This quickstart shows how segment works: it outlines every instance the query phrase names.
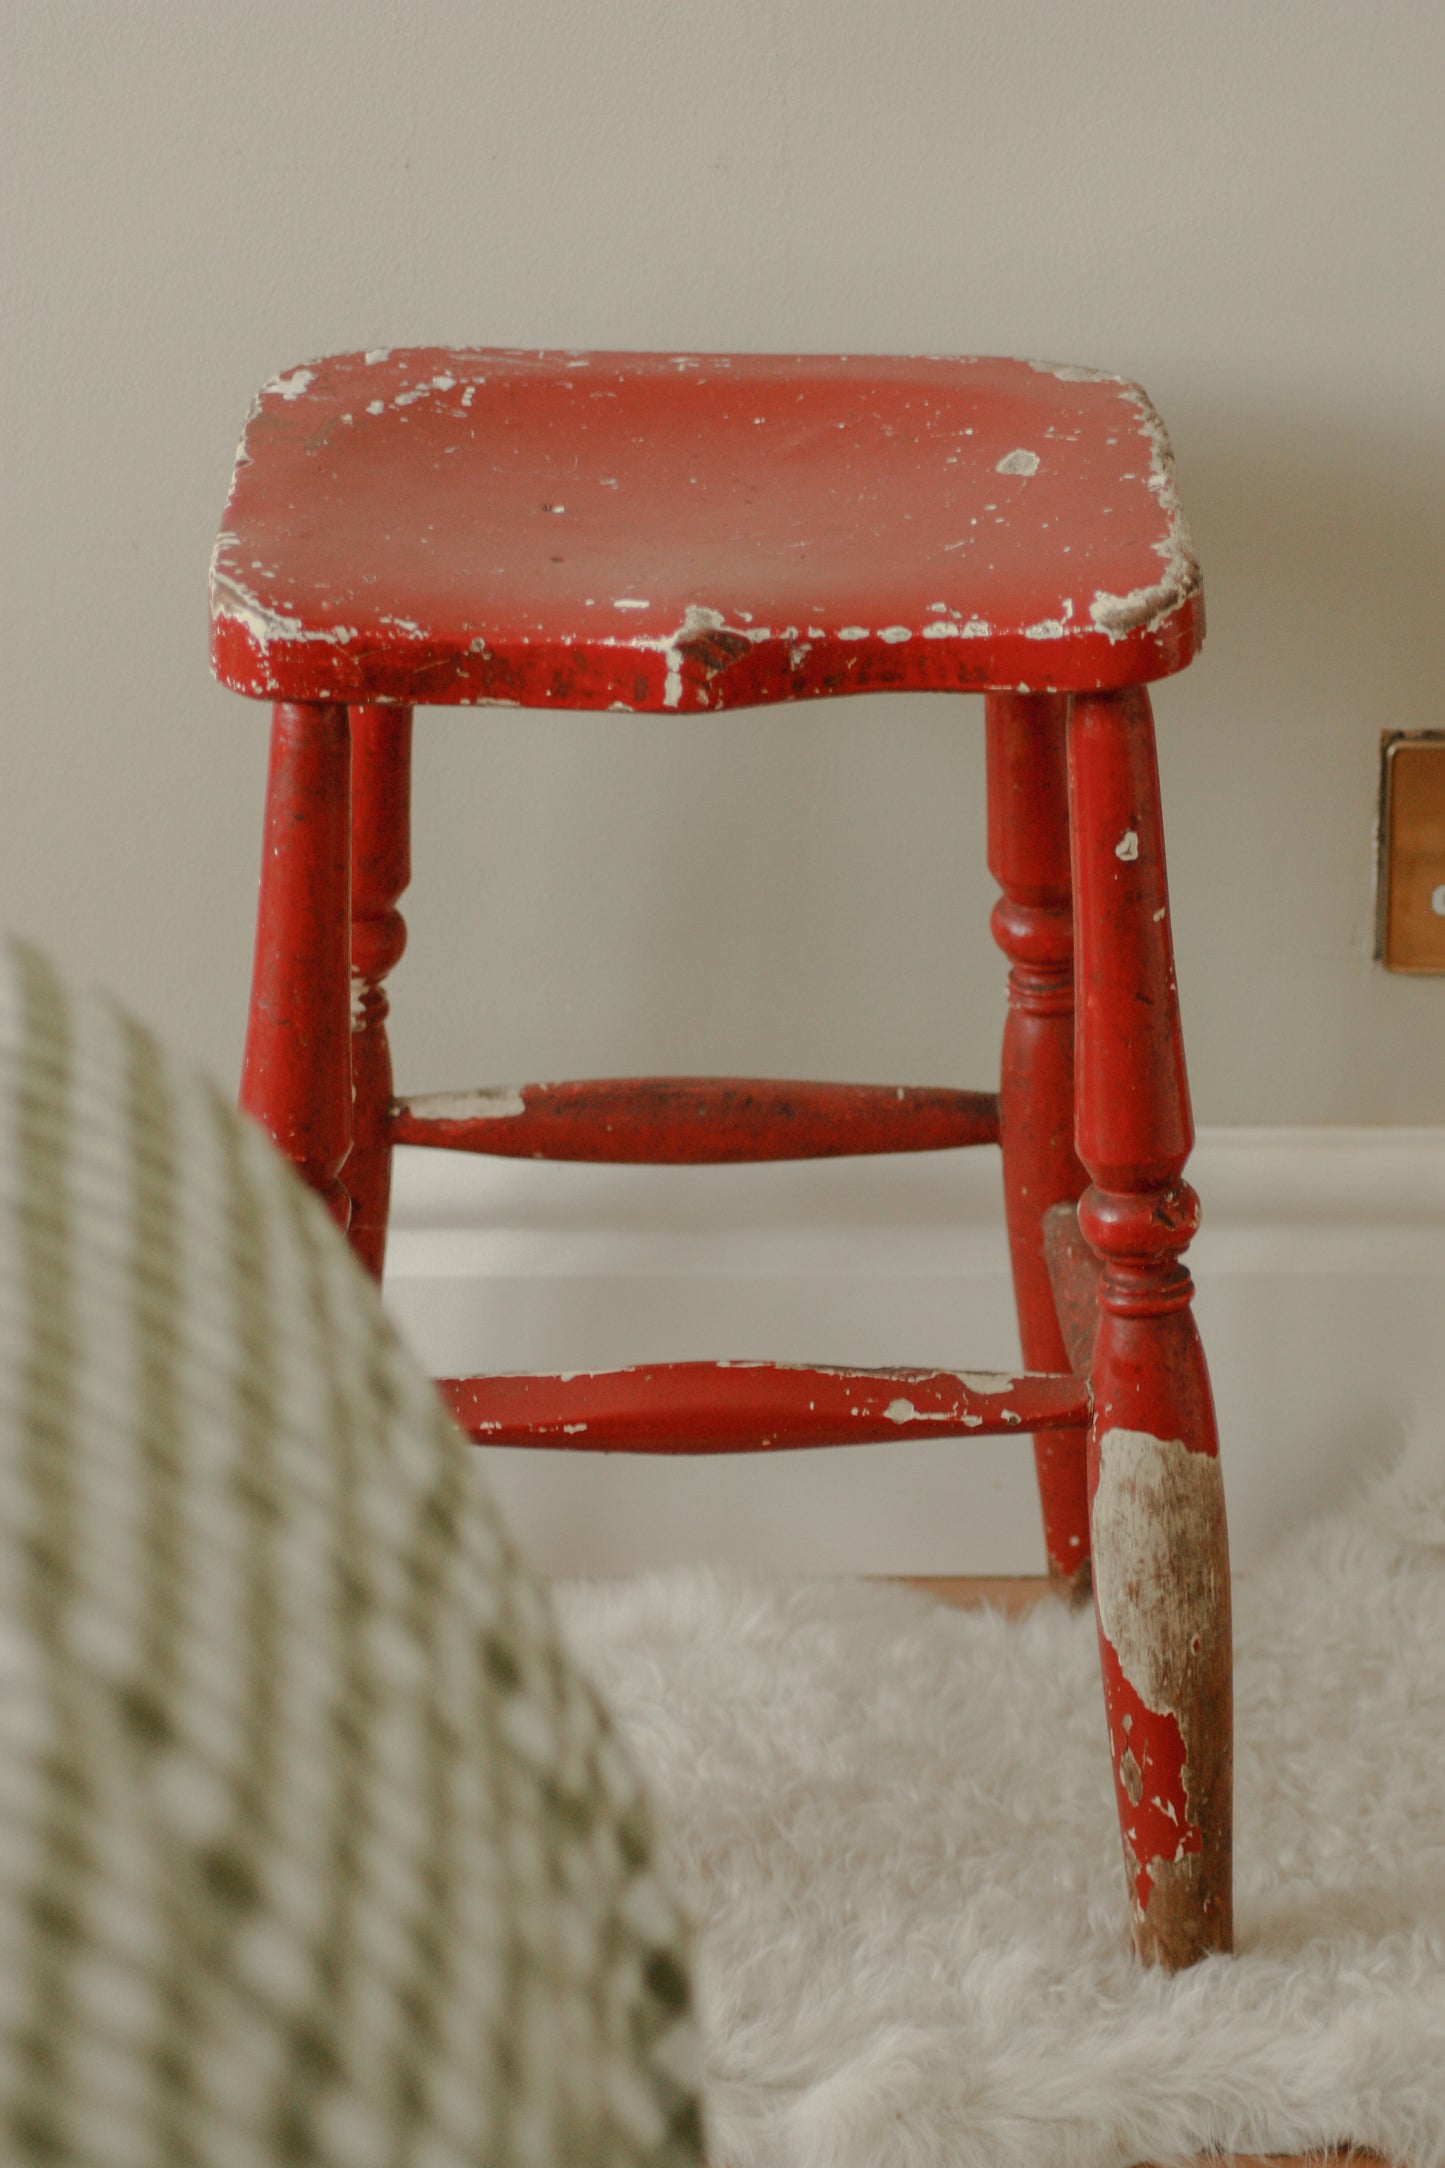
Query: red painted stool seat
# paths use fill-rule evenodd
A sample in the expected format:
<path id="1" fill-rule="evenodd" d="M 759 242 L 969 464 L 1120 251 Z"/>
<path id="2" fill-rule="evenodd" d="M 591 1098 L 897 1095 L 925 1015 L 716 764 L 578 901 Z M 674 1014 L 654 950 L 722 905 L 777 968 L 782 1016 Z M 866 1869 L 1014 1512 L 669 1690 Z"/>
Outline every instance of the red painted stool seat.
<path id="1" fill-rule="evenodd" d="M 1149 682 L 1187 665 L 1203 637 L 1203 606 L 1161 423 L 1138 386 L 1101 373 L 998 359 L 577 354 L 423 349 L 338 357 L 290 371 L 265 388 L 249 417 L 212 569 L 212 663 L 230 687 L 275 702 L 254 972 L 241 1099 L 346 1226 L 358 1257 L 380 1278 L 396 1144 L 622 1163 L 691 1164 L 999 1145 L 1025 1374 L 944 1367 L 889 1372 L 736 1361 L 437 1381 L 456 1420 L 478 1442 L 653 1453 L 751 1451 L 1015 1433 L 1033 1441 L 1050 1573 L 1076 1595 L 1095 1594 L 1106 1714 L 1136 1945 L 1145 1958 L 1175 1966 L 1230 1945 L 1231 1693 L 1228 1557 L 1212 1402 L 1183 1259 L 1198 1209 L 1183 1172 L 1193 1140 L 1173 960 Z M 994 934 L 1011 967 L 998 1090 L 740 1078 L 587 1079 L 396 1097 L 384 981 L 403 953 L 413 708 L 467 704 L 682 713 L 887 690 L 983 693 Z"/>
<path id="2" fill-rule="evenodd" d="M 686 711 L 882 689 L 1090 689 L 1146 682 L 1184 666 L 1202 639 L 1202 594 L 1175 497 L 1164 432 L 1139 387 L 1113 376 L 993 359 L 611 355 L 424 349 L 338 357 L 289 372 L 264 389 L 249 420 L 213 568 L 213 662 L 221 680 L 244 694 L 290 700 L 477 702 Z"/>

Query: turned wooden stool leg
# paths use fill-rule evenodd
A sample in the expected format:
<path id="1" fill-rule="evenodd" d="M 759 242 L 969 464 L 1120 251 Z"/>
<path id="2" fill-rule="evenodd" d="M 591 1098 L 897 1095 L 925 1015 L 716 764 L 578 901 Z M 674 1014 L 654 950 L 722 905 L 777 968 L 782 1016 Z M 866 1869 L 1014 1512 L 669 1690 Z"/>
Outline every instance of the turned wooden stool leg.
<path id="1" fill-rule="evenodd" d="M 278 704 L 272 727 L 254 967 L 240 1097 L 240 1107 L 262 1125 L 345 1227 L 350 1203 L 338 1177 L 348 1151 L 351 1133 L 350 1025 L 347 964 L 350 762 L 347 712 L 341 705 Z"/>
<path id="2" fill-rule="evenodd" d="M 352 1199 L 350 1238 L 357 1255 L 377 1280 L 381 1279 L 385 1253 L 392 1161 L 390 1122 L 393 1082 L 386 1022 L 389 1006 L 383 983 L 405 950 L 407 926 L 396 906 L 410 879 L 409 817 L 412 710 L 404 706 L 365 706 L 352 709 L 352 869 L 351 918 L 353 1141 L 346 1182 Z"/>
<path id="3" fill-rule="evenodd" d="M 1043 1252 L 1043 1215 L 1052 1204 L 1075 1202 L 1088 1180 L 1074 1149 L 1074 1008 L 1073 945 L 1065 737 L 1067 700 L 1059 696 L 993 694 L 985 700 L 988 767 L 988 861 L 1003 894 L 992 915 L 992 933 L 1011 963 L 1001 1068 L 1000 1117 L 1004 1188 L 1015 1295 L 1024 1360 L 1028 1369 L 1055 1372 L 1070 1368 Z M 1069 1430 L 1038 1435 L 1034 1447 L 1049 1572 L 1080 1598 L 1089 1592 L 1089 1550 L 1085 1431 Z"/>
<path id="4" fill-rule="evenodd" d="M 1231 1946 L 1232 1688 L 1229 1563 L 1212 1394 L 1191 1307 L 1193 1286 L 1180 1258 L 1197 1224 L 1197 1198 L 1181 1176 L 1193 1137 L 1175 984 L 1153 728 L 1147 694 L 1134 690 L 1074 698 L 1068 734 L 1079 996 L 1077 1148 L 1092 1180 L 1079 1206 L 1079 1226 L 1102 1262 L 1089 1457 L 1093 1574 L 1106 1707 L 1136 1946 L 1142 1959 L 1175 1968 Z"/>

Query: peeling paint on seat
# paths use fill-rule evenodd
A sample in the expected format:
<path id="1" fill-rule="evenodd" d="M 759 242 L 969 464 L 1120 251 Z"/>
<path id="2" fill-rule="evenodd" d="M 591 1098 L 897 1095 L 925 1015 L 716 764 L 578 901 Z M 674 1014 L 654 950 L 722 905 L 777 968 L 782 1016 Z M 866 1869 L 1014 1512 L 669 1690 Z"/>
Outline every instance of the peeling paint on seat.
<path id="1" fill-rule="evenodd" d="M 212 662 L 222 681 L 256 698 L 693 712 L 878 690 L 1089 690 L 1149 680 L 1184 666 L 1203 638 L 1202 600 L 1159 420 L 1138 387 L 1099 371 L 970 357 L 680 356 L 379 348 L 304 365 L 273 378 L 251 409 L 212 566 Z"/>

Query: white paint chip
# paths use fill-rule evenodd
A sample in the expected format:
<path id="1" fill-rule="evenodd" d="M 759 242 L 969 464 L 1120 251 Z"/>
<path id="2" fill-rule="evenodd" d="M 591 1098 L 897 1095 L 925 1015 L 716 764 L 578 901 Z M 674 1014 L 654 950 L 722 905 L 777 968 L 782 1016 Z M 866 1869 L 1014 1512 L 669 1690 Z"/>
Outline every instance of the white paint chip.
<path id="1" fill-rule="evenodd" d="M 1115 847 L 1115 857 L 1124 862 L 1132 862 L 1137 860 L 1139 855 L 1139 839 L 1136 831 L 1131 829 L 1126 831 Z"/>
<path id="2" fill-rule="evenodd" d="M 453 1094 L 433 1094 L 410 1098 L 402 1102 L 408 1113 L 426 1119 L 457 1121 L 513 1118 L 527 1112 L 523 1095 L 517 1088 L 500 1087 Z"/>
<path id="3" fill-rule="evenodd" d="M 269 392 L 289 402 L 303 395 L 314 380 L 316 372 L 308 368 L 298 368 L 289 374 L 273 380 L 266 388 Z"/>
<path id="4" fill-rule="evenodd" d="M 995 471 L 1002 475 L 1029 477 L 1035 474 L 1040 466 L 1040 456 L 1034 451 L 1022 447 L 1012 451 L 997 463 Z"/>
<path id="5" fill-rule="evenodd" d="M 702 605 L 690 604 L 686 608 L 682 625 L 663 645 L 666 667 L 664 687 L 664 706 L 670 710 L 680 706 L 683 688 L 682 667 L 682 643 L 701 634 L 724 629 L 725 621 L 722 613 Z"/>

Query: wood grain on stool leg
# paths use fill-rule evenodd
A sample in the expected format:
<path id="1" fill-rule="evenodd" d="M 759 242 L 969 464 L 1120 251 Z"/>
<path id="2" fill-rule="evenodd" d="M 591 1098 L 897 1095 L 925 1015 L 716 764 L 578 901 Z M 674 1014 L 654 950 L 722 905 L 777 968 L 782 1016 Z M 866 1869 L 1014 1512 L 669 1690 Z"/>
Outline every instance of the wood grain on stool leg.
<path id="1" fill-rule="evenodd" d="M 1074 979 L 1065 735 L 1067 700 L 1058 696 L 995 694 L 986 697 L 989 866 L 1003 893 L 991 916 L 994 937 L 1010 961 L 1009 1000 L 1001 1063 L 1000 1114 L 1004 1188 L 1014 1287 L 1024 1362 L 1031 1370 L 1058 1371 L 1070 1368 L 1043 1251 L 1043 1216 L 1051 1205 L 1077 1200 L 1087 1180 L 1074 1146 Z M 1085 1432 L 1077 1430 L 1035 1437 L 1034 1447 L 1049 1572 L 1082 1598 L 1090 1586 Z"/>
<path id="2" fill-rule="evenodd" d="M 350 765 L 348 717 L 343 705 L 298 703 L 277 705 L 272 726 L 254 967 L 240 1097 L 241 1109 L 259 1122 L 346 1227 L 350 1202 L 338 1177 L 349 1148 L 351 1133 L 351 1070 L 347 948 L 350 842 Z"/>
<path id="3" fill-rule="evenodd" d="M 383 983 L 404 952 L 407 926 L 396 906 L 410 879 L 409 829 L 412 710 L 404 706 L 365 706 L 352 709 L 352 867 L 350 948 L 352 1001 L 353 1144 L 346 1177 L 352 1200 L 350 1238 L 357 1255 L 378 1281 L 384 1265 L 392 1159 L 390 1125 L 393 1079 L 386 1022 L 389 1006 Z"/>
<path id="4" fill-rule="evenodd" d="M 1068 733 L 1078 962 L 1078 1149 L 1092 1182 L 1079 1204 L 1079 1225 L 1102 1262 L 1089 1465 L 1094 1583 L 1107 1714 L 1137 1951 L 1143 1959 L 1175 1968 L 1231 1946 L 1232 1666 L 1227 1538 L 1212 1396 L 1181 1255 L 1197 1224 L 1197 1198 L 1181 1176 L 1193 1139 L 1175 983 L 1152 718 L 1146 693 L 1134 688 L 1116 694 L 1075 696 Z"/>

